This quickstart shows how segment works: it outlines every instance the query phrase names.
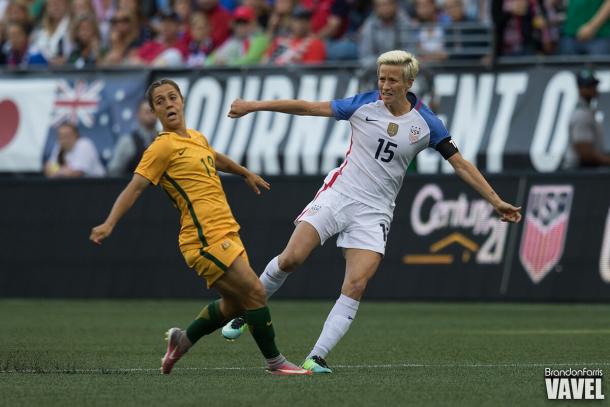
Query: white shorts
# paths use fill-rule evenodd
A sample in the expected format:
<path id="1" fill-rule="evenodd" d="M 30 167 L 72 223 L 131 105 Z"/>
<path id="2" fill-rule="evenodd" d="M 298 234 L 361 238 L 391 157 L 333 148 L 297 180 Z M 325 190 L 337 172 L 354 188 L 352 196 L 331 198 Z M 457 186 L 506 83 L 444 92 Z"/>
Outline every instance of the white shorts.
<path id="1" fill-rule="evenodd" d="M 386 243 L 392 218 L 388 214 L 350 198 L 330 188 L 323 188 L 295 220 L 295 224 L 305 221 L 312 225 L 318 233 L 322 244 L 333 235 L 338 234 L 337 246 L 344 248 L 368 249 L 384 255 Z"/>

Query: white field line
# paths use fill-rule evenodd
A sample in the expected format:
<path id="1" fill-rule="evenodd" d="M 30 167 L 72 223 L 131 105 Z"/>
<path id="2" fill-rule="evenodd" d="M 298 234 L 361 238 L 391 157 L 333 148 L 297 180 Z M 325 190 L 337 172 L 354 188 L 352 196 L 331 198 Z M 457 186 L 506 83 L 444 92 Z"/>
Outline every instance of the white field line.
<path id="1" fill-rule="evenodd" d="M 390 369 L 413 368 L 470 368 L 475 369 L 498 368 L 533 368 L 546 367 L 550 368 L 569 367 L 576 369 L 588 368 L 593 369 L 600 367 L 610 366 L 610 362 L 584 362 L 556 363 L 552 362 L 546 363 L 516 363 L 449 363 L 427 364 L 408 363 L 386 364 L 337 365 L 332 365 L 332 368 L 343 369 Z M 64 369 L 16 369 L 0 370 L 0 374 L 118 374 L 141 373 L 159 373 L 159 368 L 113 368 L 73 369 L 68 368 Z M 256 367 L 193 367 L 175 368 L 174 371 L 231 371 L 264 370 L 264 367 L 258 366 Z"/>

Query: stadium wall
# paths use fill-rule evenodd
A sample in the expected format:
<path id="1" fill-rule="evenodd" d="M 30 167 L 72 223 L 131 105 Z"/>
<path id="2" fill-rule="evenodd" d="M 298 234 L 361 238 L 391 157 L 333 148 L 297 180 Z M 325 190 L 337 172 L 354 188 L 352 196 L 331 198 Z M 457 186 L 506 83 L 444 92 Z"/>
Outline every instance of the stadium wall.
<path id="1" fill-rule="evenodd" d="M 248 99 L 297 98 L 312 100 L 327 100 L 351 96 L 360 90 L 375 88 L 375 72 L 364 72 L 356 66 L 319 67 L 183 70 L 161 71 L 140 69 L 99 71 L 22 72 L 0 71 L 0 172 L 40 172 L 44 161 L 54 145 L 56 124 L 66 120 L 77 123 L 83 136 L 92 138 L 104 160 L 109 160 L 118 137 L 133 129 L 137 105 L 149 83 L 154 79 L 169 77 L 178 82 L 185 96 L 187 125 L 203 132 L 210 140 L 213 147 L 255 171 L 267 175 L 320 175 L 335 167 L 343 158 L 351 140 L 348 122 L 316 117 L 297 117 L 271 112 L 258 112 L 234 121 L 227 116 L 230 104 L 237 96 Z M 568 143 L 568 119 L 578 97 L 574 73 L 582 64 L 538 64 L 497 66 L 491 69 L 475 65 L 460 67 L 444 64 L 425 68 L 415 82 L 413 91 L 438 112 L 465 157 L 489 173 L 501 173 L 507 170 L 528 170 L 550 174 L 559 169 Z M 610 60 L 593 64 L 600 81 L 598 107 L 601 112 L 610 112 Z M 424 152 L 417 157 L 418 172 L 428 174 L 452 172 L 436 152 Z M 606 145 L 610 146 L 610 132 L 606 132 Z"/>
<path id="2" fill-rule="evenodd" d="M 610 301 L 610 191 L 608 187 L 609 173 L 587 172 L 555 174 L 514 173 L 510 175 L 490 175 L 490 182 L 506 200 L 524 205 L 524 221 L 518 225 L 507 225 L 498 221 L 489 205 L 452 175 L 408 175 L 399 197 L 388 241 L 386 257 L 367 291 L 367 298 L 401 300 L 457 300 Z M 100 247 L 88 241 L 89 229 L 103 220 L 116 196 L 127 183 L 126 179 L 51 180 L 18 179 L 0 179 L 0 297 L 109 297 L 178 298 L 207 297 L 213 295 L 185 264 L 177 247 L 178 215 L 165 195 L 155 187 L 147 191 L 116 229 L 112 237 Z M 320 187 L 321 177 L 271 177 L 272 191 L 260 197 L 253 195 L 238 177 L 224 177 L 223 182 L 235 215 L 242 227 L 242 236 L 255 270 L 260 274 L 268 260 L 280 252 L 293 230 L 292 221 Z M 340 290 L 344 265 L 333 239 L 319 249 L 277 294 L 278 298 L 335 298 Z"/>

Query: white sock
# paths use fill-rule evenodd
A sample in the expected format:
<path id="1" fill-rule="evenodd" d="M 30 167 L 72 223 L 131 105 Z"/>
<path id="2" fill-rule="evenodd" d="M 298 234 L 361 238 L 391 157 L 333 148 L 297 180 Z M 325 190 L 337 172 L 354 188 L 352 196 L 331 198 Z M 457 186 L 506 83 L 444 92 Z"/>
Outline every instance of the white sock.
<path id="1" fill-rule="evenodd" d="M 316 355 L 325 358 L 347 332 L 352 322 L 356 315 L 359 305 L 359 301 L 353 299 L 341 294 L 329 314 L 325 323 L 321 334 L 312 350 L 306 359 Z"/>
<path id="2" fill-rule="evenodd" d="M 264 271 L 260 276 L 260 280 L 265 289 L 268 298 L 272 296 L 283 284 L 290 273 L 282 271 L 279 266 L 279 256 L 276 256 L 269 262 Z"/>

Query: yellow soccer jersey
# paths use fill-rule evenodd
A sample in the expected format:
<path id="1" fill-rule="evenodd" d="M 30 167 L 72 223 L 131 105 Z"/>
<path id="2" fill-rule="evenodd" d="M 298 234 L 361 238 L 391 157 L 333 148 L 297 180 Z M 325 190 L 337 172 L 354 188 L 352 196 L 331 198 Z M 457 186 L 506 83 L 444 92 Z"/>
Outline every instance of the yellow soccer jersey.
<path id="1" fill-rule="evenodd" d="M 179 238 L 179 244 L 182 251 L 198 247 L 206 247 L 232 232 L 238 232 L 239 227 L 230 209 L 215 166 L 216 154 L 202 134 L 192 129 L 188 129 L 189 139 L 172 132 L 162 132 L 146 150 L 135 172 L 146 178 L 155 185 L 160 183 L 181 213 L 181 226 Z"/>

